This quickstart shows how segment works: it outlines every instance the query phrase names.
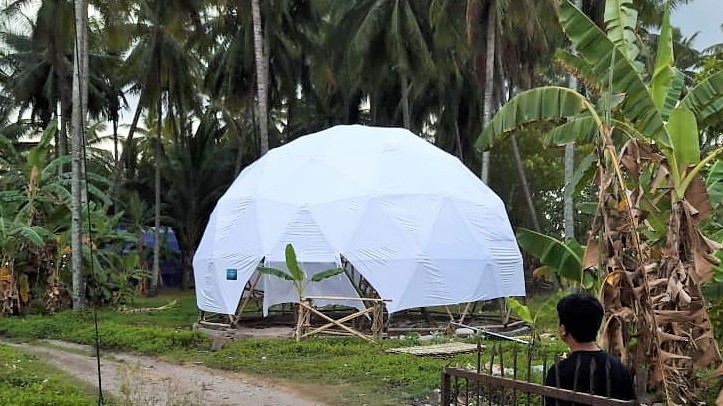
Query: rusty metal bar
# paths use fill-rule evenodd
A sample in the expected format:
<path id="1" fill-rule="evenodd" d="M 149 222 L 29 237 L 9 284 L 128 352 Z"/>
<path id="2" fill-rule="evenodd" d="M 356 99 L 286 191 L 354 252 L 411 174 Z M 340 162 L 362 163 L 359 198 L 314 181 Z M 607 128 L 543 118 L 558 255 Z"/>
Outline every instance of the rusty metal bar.
<path id="1" fill-rule="evenodd" d="M 496 350 L 496 348 L 493 344 L 492 348 L 490 362 L 489 371 L 489 375 L 492 376 L 494 375 L 494 370 L 493 372 L 495 356 Z M 488 405 L 492 405 L 491 397 L 492 389 L 492 383 L 491 381 L 487 381 L 487 391 L 486 396 L 487 394 Z"/>
<path id="2" fill-rule="evenodd" d="M 441 405 L 450 405 L 451 385 L 451 375 L 446 373 L 446 371 L 442 372 L 441 396 Z"/>
<path id="3" fill-rule="evenodd" d="M 501 377 L 494 376 L 487 374 L 481 374 L 461 369 L 448 367 L 444 369 L 443 375 L 452 376 L 468 380 L 487 383 L 488 385 L 498 387 L 502 386 L 510 389 L 514 389 L 541 396 L 562 401 L 581 403 L 593 406 L 621 406 L 625 405 L 630 406 L 637 405 L 637 401 L 626 401 L 608 398 L 592 394 L 576 392 L 569 390 Z M 442 394 L 443 399 L 446 397 Z"/>
<path id="4" fill-rule="evenodd" d="M 527 382 L 531 382 L 532 365 L 533 357 L 533 348 L 529 345 L 527 348 Z M 526 406 L 530 406 L 530 392 L 526 393 Z M 543 377 L 544 375 L 544 370 L 543 372 Z"/>
<path id="5" fill-rule="evenodd" d="M 505 377 L 504 358 L 504 352 L 502 347 L 502 343 L 498 344 L 499 349 L 500 363 L 500 372 L 501 372 L 500 376 L 504 378 Z M 504 403 L 505 395 L 504 386 L 500 386 L 500 404 L 506 404 Z"/>
<path id="6" fill-rule="evenodd" d="M 515 345 L 513 348 L 513 380 L 517 380 L 518 357 L 518 346 Z M 513 388 L 513 404 L 517 406 L 517 390 Z"/>

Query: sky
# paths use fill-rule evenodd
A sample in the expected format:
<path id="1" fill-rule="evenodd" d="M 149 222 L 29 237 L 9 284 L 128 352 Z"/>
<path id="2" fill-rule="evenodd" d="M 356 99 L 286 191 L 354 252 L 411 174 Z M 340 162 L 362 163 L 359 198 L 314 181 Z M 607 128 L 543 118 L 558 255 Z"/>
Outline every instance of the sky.
<path id="1" fill-rule="evenodd" d="M 693 0 L 690 4 L 679 6 L 674 12 L 672 16 L 672 23 L 680 28 L 684 37 L 690 37 L 698 31 L 700 32 L 693 45 L 700 50 L 717 43 L 723 43 L 723 31 L 719 28 L 723 22 L 723 0 Z"/>

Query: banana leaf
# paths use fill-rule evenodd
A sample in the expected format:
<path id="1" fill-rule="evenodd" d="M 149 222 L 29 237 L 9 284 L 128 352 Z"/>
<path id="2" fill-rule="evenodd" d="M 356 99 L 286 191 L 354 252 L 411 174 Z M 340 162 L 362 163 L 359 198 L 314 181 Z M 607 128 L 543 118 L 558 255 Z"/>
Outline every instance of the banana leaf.
<path id="1" fill-rule="evenodd" d="M 306 278 L 304 271 L 300 267 L 297 261 L 297 257 L 294 249 L 292 244 L 287 244 L 285 251 L 286 264 L 290 274 L 294 281 L 298 281 L 303 282 Z"/>
<path id="2" fill-rule="evenodd" d="M 57 128 L 57 122 L 52 120 L 43 132 L 37 145 L 30 149 L 27 155 L 27 158 L 24 169 L 27 177 L 30 177 L 33 167 L 44 168 L 49 150 L 50 143 L 53 139 Z"/>
<path id="3" fill-rule="evenodd" d="M 294 281 L 294 280 L 290 274 L 279 269 L 267 267 L 259 267 L 258 266 L 257 271 L 263 274 L 270 275 L 281 279 L 290 281 Z"/>
<path id="4" fill-rule="evenodd" d="M 681 101 L 680 106 L 690 109 L 695 115 L 697 120 L 699 129 L 702 130 L 711 125 L 714 125 L 723 119 L 723 70 L 711 76 L 693 88 Z"/>
<path id="5" fill-rule="evenodd" d="M 588 105 L 584 96 L 569 88 L 549 86 L 534 89 L 523 92 L 513 98 L 501 108 L 480 135 L 476 143 L 476 148 L 483 149 L 491 146 L 505 134 L 512 131 L 521 125 L 526 123 L 556 119 L 562 119 L 577 115 L 586 109 Z"/>
<path id="6" fill-rule="evenodd" d="M 670 6 L 666 5 L 657 44 L 656 61 L 653 77 L 651 83 L 651 91 L 654 102 L 657 108 L 662 110 L 665 104 L 675 74 L 674 69 L 672 29 L 670 22 Z"/>
<path id="7" fill-rule="evenodd" d="M 636 60 L 640 53 L 637 43 L 636 31 L 638 12 L 634 9 L 632 0 L 608 0 L 605 2 L 604 21 L 608 37 L 618 48 L 622 53 L 633 65 L 638 72 L 642 72 L 643 64 Z"/>
<path id="8" fill-rule="evenodd" d="M 556 127 L 550 131 L 545 136 L 545 144 L 563 145 L 572 142 L 593 143 L 597 134 L 597 125 L 593 116 L 584 113 L 579 116 L 566 123 Z"/>
<path id="9" fill-rule="evenodd" d="M 683 173 L 689 165 L 697 165 L 700 161 L 700 150 L 697 125 L 695 116 L 692 111 L 684 108 L 677 108 L 672 110 L 668 124 L 668 131 L 670 135 L 673 146 L 672 151 L 676 160 L 675 164 L 679 174 Z"/>
<path id="10" fill-rule="evenodd" d="M 21 236 L 26 240 L 31 243 L 39 247 L 45 246 L 45 240 L 50 234 L 47 230 L 42 227 L 38 226 L 22 226 L 17 229 L 15 233 Z"/>
<path id="11" fill-rule="evenodd" d="M 716 207 L 723 204 L 723 160 L 718 160 L 710 169 L 706 178 L 706 187 L 712 204 Z"/>
<path id="12" fill-rule="evenodd" d="M 518 317 L 525 322 L 531 325 L 534 325 L 535 320 L 532 316 L 529 307 L 523 304 L 519 301 L 513 297 L 507 297 L 506 300 L 509 307 L 512 312 Z"/>
<path id="13" fill-rule="evenodd" d="M 319 282 L 332 277 L 340 274 L 344 272 L 344 270 L 340 268 L 332 268 L 334 269 L 329 269 L 318 273 L 314 275 L 311 279 L 312 282 Z"/>
<path id="14" fill-rule="evenodd" d="M 517 239 L 519 244 L 523 249 L 536 257 L 544 264 L 557 271 L 558 275 L 573 282 L 581 283 L 582 279 L 582 247 L 577 244 L 577 247 L 568 245 L 552 237 L 523 228 L 517 234 Z"/>
<path id="15" fill-rule="evenodd" d="M 598 88 L 604 88 L 611 92 L 626 94 L 627 98 L 621 108 L 621 112 L 630 121 L 638 126 L 641 133 L 665 146 L 670 148 L 670 140 L 665 128 L 663 120 L 645 84 L 633 65 L 599 27 L 593 22 L 579 9 L 568 0 L 564 0 L 560 7 L 558 16 L 564 30 L 574 46 L 576 51 L 589 63 L 589 76 L 584 79 L 599 84 Z M 613 88 L 608 89 L 608 79 Z M 609 79 L 612 71 L 612 79 Z"/>
<path id="16" fill-rule="evenodd" d="M 597 153 L 593 152 L 584 157 L 573 174 L 573 177 L 570 184 L 566 185 L 564 190 L 565 196 L 571 196 L 580 192 L 585 182 L 580 187 L 582 179 L 590 180 L 597 168 L 594 164 L 598 161 Z"/>
<path id="17" fill-rule="evenodd" d="M 593 67 L 583 58 L 568 51 L 563 49 L 558 49 L 555 54 L 555 59 L 567 72 L 572 74 L 582 80 L 588 89 L 598 92 L 602 92 L 605 86 L 603 82 L 593 71 Z"/>

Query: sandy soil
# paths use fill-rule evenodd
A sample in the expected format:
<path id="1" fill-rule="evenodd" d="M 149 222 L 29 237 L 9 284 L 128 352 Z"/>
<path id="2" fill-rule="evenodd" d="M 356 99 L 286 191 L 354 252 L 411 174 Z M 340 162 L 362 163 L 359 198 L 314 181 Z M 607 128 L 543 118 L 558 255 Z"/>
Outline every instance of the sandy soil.
<path id="1" fill-rule="evenodd" d="M 303 397 L 291 386 L 263 380 L 238 373 L 213 370 L 201 365 L 178 365 L 147 357 L 123 353 L 101 353 L 102 386 L 105 393 L 110 393 L 119 399 L 124 400 L 133 405 L 217 405 L 234 406 L 238 405 L 281 406 L 323 406 L 322 404 Z M 92 347 L 56 341 L 46 341 L 38 345 L 5 343 L 25 352 L 38 356 L 49 364 L 94 387 L 98 387 L 97 366 Z"/>

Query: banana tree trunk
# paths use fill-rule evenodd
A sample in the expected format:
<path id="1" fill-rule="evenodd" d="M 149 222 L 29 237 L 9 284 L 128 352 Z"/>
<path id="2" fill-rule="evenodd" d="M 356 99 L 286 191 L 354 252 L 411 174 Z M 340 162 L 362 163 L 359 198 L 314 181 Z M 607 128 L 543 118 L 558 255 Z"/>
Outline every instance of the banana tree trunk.
<path id="1" fill-rule="evenodd" d="M 252 0 L 252 15 L 253 21 L 254 43 L 256 72 L 258 113 L 258 119 L 261 153 L 263 156 L 269 149 L 268 124 L 267 88 L 268 82 L 268 68 L 265 61 L 264 48 L 263 44 L 264 42 L 259 0 Z"/>
<path id="2" fill-rule="evenodd" d="M 85 23 L 83 16 L 83 10 L 85 6 L 85 0 L 75 0 L 76 28 L 76 46 L 74 50 L 74 57 L 72 83 L 71 142 L 72 161 L 71 166 L 71 239 L 72 261 L 72 301 L 74 310 L 81 310 L 84 306 L 84 299 L 82 257 L 82 239 L 81 216 L 82 209 L 81 192 L 82 161 L 83 119 L 84 107 L 82 102 L 83 60 L 83 53 L 82 40 Z"/>
<path id="3" fill-rule="evenodd" d="M 489 6 L 487 17 L 486 54 L 485 79 L 485 89 L 484 96 L 483 117 L 482 124 L 483 128 L 488 124 L 492 116 L 493 102 L 494 68 L 495 50 L 496 20 L 495 5 L 492 1 Z M 491 151 L 484 151 L 482 158 L 481 179 L 485 184 L 489 183 L 489 170 L 491 155 Z"/>

